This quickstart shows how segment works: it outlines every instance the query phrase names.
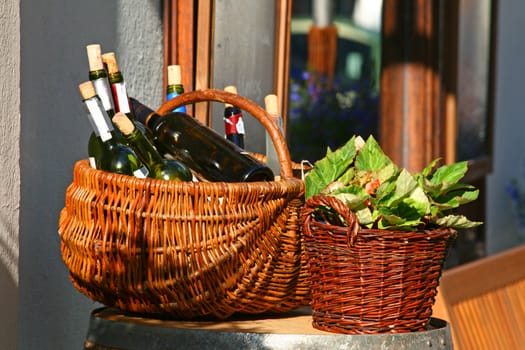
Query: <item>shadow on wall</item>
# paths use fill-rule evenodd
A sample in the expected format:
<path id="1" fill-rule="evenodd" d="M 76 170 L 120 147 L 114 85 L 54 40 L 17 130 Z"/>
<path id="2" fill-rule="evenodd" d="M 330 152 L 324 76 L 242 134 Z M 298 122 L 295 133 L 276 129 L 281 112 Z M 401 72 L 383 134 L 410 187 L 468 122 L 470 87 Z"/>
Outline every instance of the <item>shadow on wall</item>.
<path id="1" fill-rule="evenodd" d="M 8 349 L 16 349 L 18 309 L 18 284 L 16 279 L 18 256 L 17 252 L 18 242 L 13 233 L 17 231 L 3 213 L 0 213 L 0 300 L 0 310 L 2 310 L 2 317 L 0 317 L 0 343 L 3 348 Z"/>
<path id="2" fill-rule="evenodd" d="M 3 262 L 0 262 L 0 310 L 2 310 L 2 314 L 8 316 L 0 318 L 0 343 L 7 349 L 16 349 L 17 321 L 18 287 Z"/>

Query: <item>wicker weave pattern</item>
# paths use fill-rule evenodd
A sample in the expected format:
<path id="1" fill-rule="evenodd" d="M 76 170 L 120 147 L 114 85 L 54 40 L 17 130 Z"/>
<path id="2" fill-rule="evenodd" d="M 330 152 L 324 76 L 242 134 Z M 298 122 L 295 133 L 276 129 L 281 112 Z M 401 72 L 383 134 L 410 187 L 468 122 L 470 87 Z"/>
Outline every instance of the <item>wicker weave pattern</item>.
<path id="1" fill-rule="evenodd" d="M 249 313 L 282 312 L 306 305 L 309 301 L 309 281 L 305 253 L 301 243 L 300 212 L 304 203 L 304 184 L 301 180 L 287 176 L 293 172 L 289 160 L 281 158 L 281 180 L 272 182 L 232 183 L 174 182 L 136 178 L 92 169 L 85 159 L 75 163 L 73 183 L 66 189 L 66 202 L 59 219 L 62 258 L 70 272 L 71 280 L 78 290 L 93 300 L 129 311 L 186 318 L 209 315 L 224 318 L 236 312 Z M 221 94 L 221 98 L 237 105 L 237 95 Z M 287 151 L 277 137 L 276 147 L 281 148 L 280 154 L 287 156 Z M 263 113 L 250 105 L 251 109 L 264 118 Z M 192 92 L 193 96 L 202 97 L 199 92 Z"/>
<path id="2" fill-rule="evenodd" d="M 433 231 L 415 232 L 362 229 L 358 224 L 356 216 L 342 203 L 334 197 L 324 196 L 316 196 L 307 200 L 303 214 L 304 226 L 303 230 L 312 282 L 311 286 L 313 317 L 313 324 L 315 328 L 333 332 L 353 334 L 393 333 L 410 332 L 423 330 L 429 322 L 443 263 L 449 245 L 455 238 L 455 231 L 443 229 Z M 347 227 L 335 226 L 315 220 L 312 215 L 315 210 L 322 206 L 329 206 L 341 214 L 350 225 Z"/>

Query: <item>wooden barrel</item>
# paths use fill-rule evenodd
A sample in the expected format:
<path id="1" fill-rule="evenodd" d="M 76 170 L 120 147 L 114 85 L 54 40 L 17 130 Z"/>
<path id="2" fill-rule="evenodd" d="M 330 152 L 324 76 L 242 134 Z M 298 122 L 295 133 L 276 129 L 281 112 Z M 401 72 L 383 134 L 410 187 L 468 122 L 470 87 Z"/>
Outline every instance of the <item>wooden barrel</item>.
<path id="1" fill-rule="evenodd" d="M 371 350 L 378 349 L 412 349 L 449 350 L 453 349 L 452 339 L 448 323 L 440 319 L 432 318 L 427 330 L 413 333 L 357 335 L 336 334 L 315 329 L 311 326 L 312 318 L 310 308 L 306 307 L 285 314 L 273 315 L 238 316 L 224 320 L 203 319 L 192 321 L 166 320 L 146 318 L 128 314 L 113 308 L 101 308 L 93 311 L 91 315 L 85 345 L 85 350 L 146 350 L 201 349 L 268 349 L 289 350 L 304 349 L 308 350 L 335 349 Z"/>

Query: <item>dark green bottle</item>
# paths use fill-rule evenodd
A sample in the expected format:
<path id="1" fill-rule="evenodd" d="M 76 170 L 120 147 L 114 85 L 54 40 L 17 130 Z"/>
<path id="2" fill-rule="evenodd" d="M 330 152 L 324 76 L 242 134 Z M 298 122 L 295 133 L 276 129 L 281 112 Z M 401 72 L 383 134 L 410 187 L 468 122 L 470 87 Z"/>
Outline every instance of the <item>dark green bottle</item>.
<path id="1" fill-rule="evenodd" d="M 180 161 L 209 181 L 224 182 L 274 181 L 274 176 L 272 170 L 255 159 L 242 149 L 226 139 L 212 129 L 204 125 L 197 120 L 184 113 L 174 112 L 161 116 L 131 97 L 130 100 L 132 108 L 138 120 L 145 124 L 154 134 L 158 149 L 169 153 L 166 155 Z"/>
<path id="2" fill-rule="evenodd" d="M 83 103 L 87 110 L 87 115 L 93 127 L 95 137 L 98 139 L 101 146 L 93 155 L 95 162 L 95 167 L 101 170 L 143 178 L 147 177 L 148 172 L 132 149 L 118 141 L 114 136 L 114 129 L 110 119 L 104 108 L 100 99 L 96 94 L 94 87 L 90 80 L 79 85 L 80 92 L 83 100 Z"/>
<path id="3" fill-rule="evenodd" d="M 110 118 L 115 114 L 115 107 L 107 73 L 104 66 L 101 53 L 101 46 L 98 44 L 92 44 L 86 46 L 89 68 L 89 79 L 93 85 L 96 93 L 102 103 L 104 109 Z M 91 133 L 88 145 L 88 150 L 90 157 L 91 165 L 93 166 L 92 158 L 94 154 L 100 153 L 103 146 L 99 138 L 93 133 Z M 119 141 L 117 142 L 125 143 L 124 139 L 119 130 L 114 130 L 114 137 Z"/>
<path id="4" fill-rule="evenodd" d="M 122 133 L 127 140 L 129 145 L 135 152 L 144 165 L 149 169 L 149 177 L 157 179 L 176 181 L 192 181 L 192 174 L 188 167 L 176 160 L 163 159 L 154 146 L 149 141 L 142 132 L 136 128 L 132 121 L 122 112 L 118 112 L 114 116 L 112 120 Z"/>

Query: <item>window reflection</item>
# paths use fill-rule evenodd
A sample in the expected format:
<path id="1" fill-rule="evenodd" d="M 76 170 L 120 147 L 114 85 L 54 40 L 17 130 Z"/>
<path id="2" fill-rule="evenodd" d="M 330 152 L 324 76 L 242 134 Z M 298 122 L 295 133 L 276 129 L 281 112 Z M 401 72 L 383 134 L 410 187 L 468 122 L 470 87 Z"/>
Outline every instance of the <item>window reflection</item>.
<path id="1" fill-rule="evenodd" d="M 371 134 L 378 138 L 380 46 L 381 0 L 294 0 L 292 9 L 290 61 L 290 77 L 288 111 L 287 137 L 292 159 L 315 161 L 325 156 L 327 146 L 334 149 L 340 146 L 356 133 L 365 137 Z"/>
<path id="2" fill-rule="evenodd" d="M 489 81 L 491 6 L 491 0 L 480 0 L 478 1 L 460 1 L 460 8 L 461 18 L 459 27 L 458 78 L 458 123 L 457 156 L 458 160 L 477 159 L 488 154 L 487 129 Z"/>

